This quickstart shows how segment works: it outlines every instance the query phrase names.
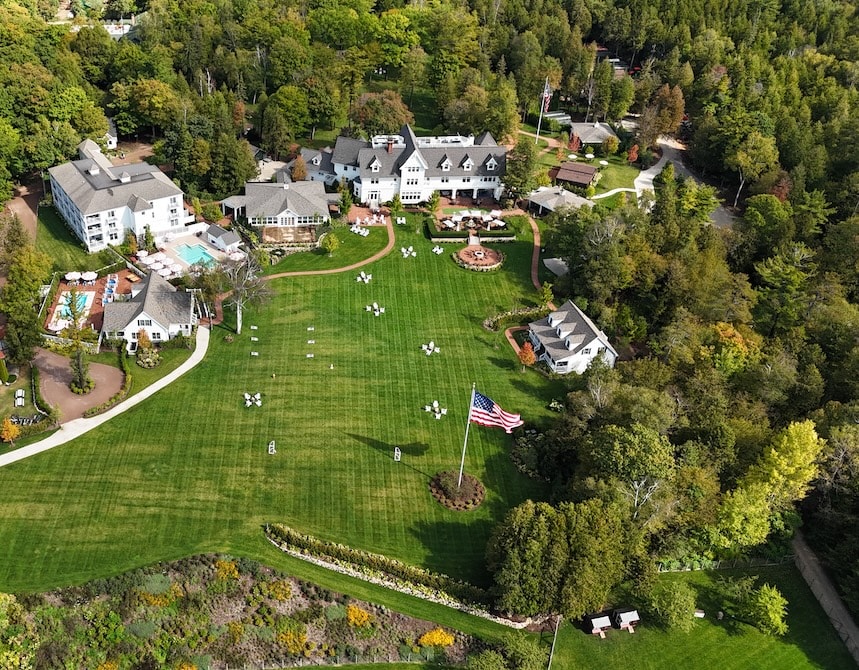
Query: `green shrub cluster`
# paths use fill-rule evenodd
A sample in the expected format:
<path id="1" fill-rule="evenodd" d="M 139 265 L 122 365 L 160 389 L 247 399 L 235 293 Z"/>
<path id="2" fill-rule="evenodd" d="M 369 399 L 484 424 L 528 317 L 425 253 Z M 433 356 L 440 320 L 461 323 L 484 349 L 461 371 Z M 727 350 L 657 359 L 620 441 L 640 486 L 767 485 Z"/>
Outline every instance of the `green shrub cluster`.
<path id="1" fill-rule="evenodd" d="M 382 555 L 351 548 L 341 544 L 326 542 L 312 536 L 302 534 L 282 524 L 268 525 L 266 533 L 274 540 L 291 548 L 322 559 L 332 559 L 350 564 L 364 573 L 372 572 L 416 586 L 444 593 L 460 601 L 485 606 L 490 600 L 486 591 L 467 583 L 442 574 L 434 573 L 419 567 L 406 564 Z"/>
<path id="2" fill-rule="evenodd" d="M 38 430 L 34 430 L 26 434 L 34 434 L 40 432 L 56 425 L 59 420 L 59 414 L 58 410 L 47 403 L 41 393 L 39 378 L 40 372 L 36 366 L 30 365 L 31 377 L 31 387 L 33 403 L 37 410 L 46 415 L 47 420 L 33 426 L 22 426 L 21 437 L 25 435 L 24 427 L 33 429 L 38 427 Z"/>
<path id="3" fill-rule="evenodd" d="M 496 332 L 503 329 L 512 324 L 519 325 L 523 323 L 537 320 L 546 316 L 550 311 L 548 307 L 530 307 L 507 311 L 493 316 L 486 319 L 483 323 L 484 328 Z"/>

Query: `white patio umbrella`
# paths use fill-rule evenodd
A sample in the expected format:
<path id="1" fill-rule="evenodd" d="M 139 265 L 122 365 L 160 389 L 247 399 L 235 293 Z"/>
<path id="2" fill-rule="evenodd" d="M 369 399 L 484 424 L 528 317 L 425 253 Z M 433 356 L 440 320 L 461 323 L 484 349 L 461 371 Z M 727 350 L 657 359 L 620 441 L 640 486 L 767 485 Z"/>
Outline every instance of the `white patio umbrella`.
<path id="1" fill-rule="evenodd" d="M 148 256 L 149 252 L 146 250 L 139 250 L 137 253 L 137 258 L 142 259 Z"/>
<path id="2" fill-rule="evenodd" d="M 600 160 L 599 163 L 600 165 L 604 167 L 609 165 L 608 161 L 604 160 Z"/>
<path id="3" fill-rule="evenodd" d="M 159 275 L 166 278 L 167 277 L 174 273 L 168 268 L 163 268 L 157 271 Z"/>
<path id="4" fill-rule="evenodd" d="M 153 257 L 155 256 L 148 256 L 140 259 L 140 262 L 144 265 L 149 266 L 158 261 Z"/>
<path id="5" fill-rule="evenodd" d="M 81 277 L 81 273 L 77 271 L 72 271 L 65 274 L 65 279 L 69 281 L 76 281 L 80 279 Z"/>
<path id="6" fill-rule="evenodd" d="M 234 261 L 238 261 L 243 260 L 245 256 L 244 252 L 239 251 L 235 251 L 229 254 L 229 259 Z"/>
<path id="7" fill-rule="evenodd" d="M 149 265 L 151 270 L 158 271 L 162 270 L 165 267 L 163 263 L 159 262 L 155 262 Z"/>
<path id="8" fill-rule="evenodd" d="M 98 276 L 96 272 L 92 271 L 88 271 L 81 274 L 81 278 L 85 281 L 92 281 L 96 280 Z"/>
<path id="9" fill-rule="evenodd" d="M 173 263 L 168 266 L 171 271 L 175 273 L 179 273 L 182 272 L 183 268 L 179 263 Z"/>
<path id="10" fill-rule="evenodd" d="M 587 153 L 585 156 L 586 159 L 591 160 L 595 157 L 593 153 Z"/>
<path id="11" fill-rule="evenodd" d="M 165 260 L 166 256 L 163 252 L 158 252 L 154 254 L 153 253 L 153 258 L 157 259 L 155 260 L 157 261 L 161 261 Z"/>

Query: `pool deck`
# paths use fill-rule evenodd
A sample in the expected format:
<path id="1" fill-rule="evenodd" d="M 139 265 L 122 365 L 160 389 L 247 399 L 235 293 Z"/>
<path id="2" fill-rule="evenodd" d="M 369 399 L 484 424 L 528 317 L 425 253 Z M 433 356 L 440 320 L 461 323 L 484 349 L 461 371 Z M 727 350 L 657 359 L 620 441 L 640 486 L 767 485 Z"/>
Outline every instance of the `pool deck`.
<path id="1" fill-rule="evenodd" d="M 206 240 L 202 236 L 198 237 L 194 235 L 183 235 L 162 243 L 159 250 L 167 254 L 171 262 L 175 262 L 189 269 L 191 265 L 183 259 L 179 253 L 178 249 L 181 245 L 196 246 L 200 246 L 204 248 L 209 255 L 219 262 L 226 258 L 226 254 L 213 246 Z"/>
<path id="2" fill-rule="evenodd" d="M 104 318 L 104 307 L 101 302 L 107 288 L 107 277 L 99 277 L 92 286 L 78 282 L 76 286 L 65 280 L 60 281 L 57 293 L 51 306 L 46 315 L 44 326 L 51 332 L 50 327 L 55 322 L 54 315 L 59 308 L 62 294 L 76 288 L 81 293 L 94 293 L 92 304 L 83 327 L 91 327 L 95 330 L 100 332 Z M 134 281 L 129 281 L 128 276 L 134 274 L 128 270 L 123 270 L 116 273 L 118 278 L 115 294 L 130 294 Z"/>

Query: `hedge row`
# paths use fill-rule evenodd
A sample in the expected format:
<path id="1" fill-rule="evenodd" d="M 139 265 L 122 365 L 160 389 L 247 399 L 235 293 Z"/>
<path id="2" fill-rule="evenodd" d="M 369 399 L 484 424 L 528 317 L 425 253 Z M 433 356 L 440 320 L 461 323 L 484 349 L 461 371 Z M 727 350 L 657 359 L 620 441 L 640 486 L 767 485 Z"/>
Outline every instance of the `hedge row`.
<path id="1" fill-rule="evenodd" d="M 57 424 L 57 410 L 46 402 L 41 393 L 39 378 L 40 373 L 38 368 L 31 364 L 30 368 L 31 372 L 31 380 L 33 404 L 39 412 L 47 416 L 51 424 Z"/>
<path id="2" fill-rule="evenodd" d="M 550 311 L 547 306 L 542 306 L 506 311 L 488 318 L 483 322 L 483 326 L 487 329 L 496 332 L 505 328 L 511 324 L 519 325 L 523 322 L 528 321 L 536 321 L 548 315 Z"/>
<path id="3" fill-rule="evenodd" d="M 490 603 L 489 594 L 484 590 L 446 575 L 432 572 L 419 567 L 403 563 L 385 556 L 352 548 L 344 545 L 324 541 L 309 535 L 302 534 L 282 524 L 266 525 L 266 533 L 272 539 L 292 549 L 320 559 L 344 562 L 352 565 L 356 571 L 365 573 L 369 571 L 379 573 L 390 578 L 428 589 L 442 592 L 462 602 L 485 606 Z"/>
<path id="4" fill-rule="evenodd" d="M 133 378 L 130 372 L 130 366 L 128 354 L 124 346 L 120 346 L 118 350 L 119 361 L 120 367 L 124 375 L 121 389 L 112 397 L 104 403 L 86 410 L 83 416 L 88 418 L 102 413 L 110 409 L 127 398 L 131 389 Z"/>

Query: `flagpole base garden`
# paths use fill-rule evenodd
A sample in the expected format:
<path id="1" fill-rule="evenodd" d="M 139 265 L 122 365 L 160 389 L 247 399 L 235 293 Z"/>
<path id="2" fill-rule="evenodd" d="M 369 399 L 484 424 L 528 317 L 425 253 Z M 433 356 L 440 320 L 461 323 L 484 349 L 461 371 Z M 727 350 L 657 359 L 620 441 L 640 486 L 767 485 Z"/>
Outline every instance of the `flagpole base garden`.
<path id="1" fill-rule="evenodd" d="M 459 473 L 455 471 L 444 471 L 438 473 L 431 478 L 429 486 L 430 491 L 437 502 L 448 509 L 455 511 L 465 511 L 475 509 L 481 505 L 485 497 L 485 489 L 483 485 L 478 479 L 467 473 L 463 473 L 461 486 L 457 486 Z"/>

